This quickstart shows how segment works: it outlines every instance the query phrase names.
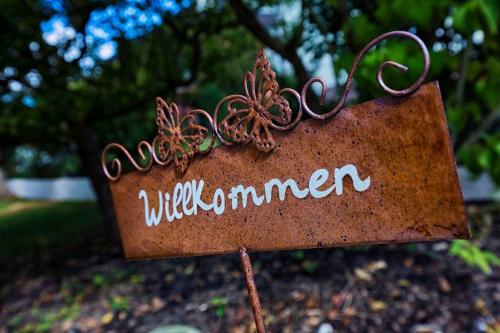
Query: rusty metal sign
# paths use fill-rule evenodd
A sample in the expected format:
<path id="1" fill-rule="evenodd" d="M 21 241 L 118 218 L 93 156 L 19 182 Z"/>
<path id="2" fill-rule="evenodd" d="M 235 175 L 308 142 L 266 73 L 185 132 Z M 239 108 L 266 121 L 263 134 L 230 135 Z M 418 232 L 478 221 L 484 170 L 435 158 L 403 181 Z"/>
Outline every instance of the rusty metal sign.
<path id="1" fill-rule="evenodd" d="M 264 51 L 259 51 L 253 69 L 244 74 L 242 94 L 230 95 L 220 101 L 212 114 L 198 108 L 182 115 L 176 105 L 157 98 L 157 118 L 158 133 L 154 140 L 138 142 L 138 151 L 143 163 L 138 163 L 122 145 L 114 143 L 108 145 L 102 153 L 103 172 L 108 176 L 125 255 L 130 258 L 173 257 L 240 252 L 258 332 L 265 331 L 250 263 L 246 250 L 261 251 L 325 247 L 380 243 L 394 243 L 469 238 L 469 231 L 438 82 L 422 84 L 429 70 L 430 60 L 427 49 L 419 38 L 409 32 L 395 31 L 380 36 L 368 44 L 355 59 L 339 103 L 327 113 L 311 110 L 307 97 L 311 84 L 322 85 L 321 100 L 325 98 L 327 87 L 322 78 L 313 78 L 299 91 L 280 87 Z M 389 96 L 345 108 L 345 103 L 357 65 L 370 48 L 393 36 L 413 40 L 422 52 L 424 64 L 422 73 L 413 85 L 403 90 L 395 90 L 386 85 L 382 77 L 385 68 L 393 67 L 406 72 L 406 66 L 392 61 L 381 63 L 376 77 L 380 86 Z M 137 170 L 123 175 L 119 158 L 112 159 L 112 170 L 107 167 L 107 155 L 112 150 L 121 151 Z M 302 120 L 303 113 L 309 114 L 308 120 Z M 222 145 L 214 148 L 216 138 Z"/>
<path id="2" fill-rule="evenodd" d="M 280 88 L 270 63 L 262 50 L 258 52 L 253 69 L 244 74 L 243 94 L 226 96 L 217 106 L 212 117 L 206 111 L 197 109 L 181 115 L 176 105 L 157 98 L 157 116 L 158 134 L 152 142 L 141 141 L 138 146 L 141 158 L 149 160 L 141 165 L 119 144 L 109 144 L 103 152 L 103 168 L 109 179 L 125 254 L 130 258 L 167 257 L 226 253 L 239 251 L 241 247 L 262 251 L 362 244 L 420 241 L 468 237 L 468 228 L 438 84 L 432 83 L 421 86 L 429 67 L 428 51 L 418 36 L 405 32 L 392 32 L 381 36 L 367 45 L 355 59 L 340 101 L 334 109 L 323 114 L 311 110 L 307 103 L 307 92 L 312 83 L 320 83 L 323 87 L 321 98 L 325 97 L 326 85 L 321 78 L 313 78 L 303 88 L 301 94 L 290 88 Z M 344 104 L 358 63 L 370 48 L 389 37 L 408 38 L 416 42 L 423 54 L 424 69 L 417 81 L 407 89 L 399 91 L 389 88 L 382 79 L 382 71 L 389 65 L 406 71 L 403 65 L 390 61 L 383 63 L 376 74 L 379 84 L 390 96 L 347 108 Z M 122 176 L 120 159 L 113 160 L 115 174 L 111 174 L 106 165 L 106 155 L 110 149 L 120 149 L 137 170 Z M 203 157 L 212 149 L 216 136 L 224 144 Z M 293 111 L 286 95 L 297 101 L 298 109 Z M 303 110 L 313 119 L 301 121 Z"/>
<path id="3" fill-rule="evenodd" d="M 364 244 L 437 240 L 468 236 L 466 218 L 439 90 L 437 83 L 428 83 L 406 98 L 387 97 L 344 109 L 333 119 L 322 121 L 311 119 L 299 123 L 290 133 L 274 133 L 276 147 L 271 154 L 262 153 L 249 145 L 240 147 L 219 146 L 206 156 L 195 157 L 185 174 L 178 174 L 177 169 L 155 165 L 146 173 L 135 171 L 121 176 L 119 180 L 110 183 L 125 254 L 128 258 L 170 257 L 238 252 L 241 246 L 262 251 Z"/>

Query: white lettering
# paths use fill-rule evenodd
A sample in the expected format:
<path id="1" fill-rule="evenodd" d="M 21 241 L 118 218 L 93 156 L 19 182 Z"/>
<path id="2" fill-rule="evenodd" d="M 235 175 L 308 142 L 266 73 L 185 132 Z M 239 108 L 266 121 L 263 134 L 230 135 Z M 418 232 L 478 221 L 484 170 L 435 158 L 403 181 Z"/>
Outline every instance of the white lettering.
<path id="1" fill-rule="evenodd" d="M 165 214 L 168 222 L 170 222 L 174 221 L 175 217 L 174 215 L 170 213 L 170 208 L 169 210 L 170 204 L 170 195 L 169 193 L 165 193 Z"/>
<path id="2" fill-rule="evenodd" d="M 193 180 L 193 206 L 195 214 L 196 214 L 197 210 L 197 206 L 206 211 L 210 211 L 213 207 L 213 205 L 208 204 L 204 203 L 202 199 L 201 198 L 203 192 L 204 182 L 205 181 L 201 180 L 200 181 L 198 186 L 196 186 L 196 181 Z"/>
<path id="3" fill-rule="evenodd" d="M 233 210 L 238 208 L 241 197 L 241 208 L 247 208 L 251 196 L 251 202 L 256 206 L 261 206 L 265 201 L 268 205 L 272 200 L 274 187 L 276 187 L 280 201 L 284 201 L 288 190 L 295 198 L 302 199 L 310 195 L 314 198 L 320 199 L 330 195 L 335 189 L 336 195 L 342 195 L 344 190 L 344 176 L 350 176 L 354 189 L 358 192 L 366 191 L 371 186 L 371 177 L 367 177 L 363 180 L 359 177 L 357 169 L 354 165 L 349 164 L 339 168 L 335 168 L 331 178 L 328 169 L 323 168 L 315 170 L 310 176 L 307 188 L 300 189 L 295 180 L 290 178 L 284 181 L 274 178 L 265 183 L 263 187 L 264 194 L 260 196 L 254 186 L 244 186 L 240 184 L 233 186 L 227 196 L 231 201 L 231 206 Z M 181 219 L 185 216 L 197 215 L 199 208 L 205 211 L 213 211 L 217 216 L 225 213 L 225 194 L 223 189 L 217 187 L 213 194 L 211 203 L 204 202 L 202 198 L 205 184 L 203 180 L 192 180 L 182 183 L 176 183 L 171 194 L 167 192 L 163 195 L 161 191 L 158 192 L 159 201 L 157 209 L 149 206 L 148 194 L 143 188 L 139 192 L 139 199 L 144 200 L 144 212 L 145 222 L 148 227 L 157 226 L 161 221 L 163 213 L 168 223 Z M 330 186 L 326 186 L 329 179 L 333 178 L 333 182 Z"/>
<path id="4" fill-rule="evenodd" d="M 283 184 L 279 179 L 272 179 L 264 185 L 265 191 L 266 203 L 270 203 L 272 196 L 272 190 L 275 185 L 278 189 L 279 198 L 281 201 L 285 201 L 286 190 L 289 186 L 294 196 L 300 199 L 304 198 L 309 194 L 309 189 L 300 190 L 296 184 L 295 180 L 291 179 L 286 180 Z"/>
<path id="5" fill-rule="evenodd" d="M 149 208 L 149 204 L 148 195 L 146 191 L 142 189 L 139 193 L 139 199 L 143 199 L 144 201 L 144 207 L 145 221 L 147 226 L 150 227 L 154 225 L 156 225 L 155 226 L 159 224 L 161 219 L 163 207 L 162 193 L 160 190 L 158 193 L 159 199 L 159 203 L 158 214 L 156 214 L 155 209 L 156 208 L 152 207 L 150 212 Z"/>
<path id="6" fill-rule="evenodd" d="M 310 194 L 315 198 L 321 198 L 325 197 L 331 193 L 335 188 L 335 184 L 330 187 L 327 189 L 322 191 L 317 189 L 320 187 L 325 183 L 328 179 L 329 174 L 327 169 L 317 169 L 311 176 L 309 182 L 309 186 Z"/>
<path id="7" fill-rule="evenodd" d="M 357 170 L 355 166 L 350 164 L 338 169 L 337 167 L 335 170 L 335 176 L 336 194 L 340 196 L 343 192 L 343 178 L 345 175 L 349 175 L 353 181 L 353 185 L 356 191 L 361 192 L 365 191 L 370 186 L 371 180 L 369 176 L 365 180 L 361 180 L 358 175 Z"/>
<path id="8" fill-rule="evenodd" d="M 225 208 L 225 198 L 223 190 L 219 188 L 217 188 L 214 194 L 213 201 L 213 207 L 214 211 L 217 215 L 221 215 L 224 212 Z"/>
<path id="9" fill-rule="evenodd" d="M 252 200 L 256 206 L 260 206 L 264 200 L 264 196 L 258 196 L 254 187 L 250 186 L 245 188 L 243 185 L 237 185 L 239 186 L 232 187 L 229 195 L 228 196 L 232 203 L 232 209 L 236 209 L 238 204 L 238 194 L 241 193 L 241 197 L 242 207 L 245 208 L 247 207 L 248 195 L 251 194 Z"/>
<path id="10" fill-rule="evenodd" d="M 193 215 L 195 210 L 193 205 L 193 207 L 192 208 L 188 208 L 188 206 L 192 198 L 192 183 L 190 182 L 186 182 L 183 187 L 182 198 L 182 207 L 185 215 L 188 216 Z"/>
<path id="11" fill-rule="evenodd" d="M 183 190 L 183 186 L 181 183 L 177 183 L 174 189 L 172 202 L 173 200 L 173 214 L 176 219 L 180 219 L 184 216 L 181 212 L 177 211 L 178 206 L 180 205 L 183 200 L 182 199 Z"/>

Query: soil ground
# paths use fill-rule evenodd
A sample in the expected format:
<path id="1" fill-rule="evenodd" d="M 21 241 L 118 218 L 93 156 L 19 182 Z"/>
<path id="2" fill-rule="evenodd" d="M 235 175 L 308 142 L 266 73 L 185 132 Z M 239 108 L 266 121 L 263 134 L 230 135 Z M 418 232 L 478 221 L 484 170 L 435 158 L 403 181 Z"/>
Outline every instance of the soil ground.
<path id="1" fill-rule="evenodd" d="M 225 332 L 238 333 L 255 332 L 238 255 L 164 260 L 127 261 L 122 258 L 120 246 L 98 235 L 103 232 L 72 235 L 48 249 L 20 250 L 0 262 L 0 332 L 147 332 L 160 325 L 178 323 L 194 326 L 205 332 Z M 393 245 L 250 254 L 269 332 L 317 332 L 320 323 L 330 323 L 337 332 L 500 332 L 500 269 L 496 266 L 491 274 L 486 274 L 449 254 L 449 242 L 423 244 Z M 498 255 L 500 251 L 499 207 L 468 206 L 477 243 Z"/>

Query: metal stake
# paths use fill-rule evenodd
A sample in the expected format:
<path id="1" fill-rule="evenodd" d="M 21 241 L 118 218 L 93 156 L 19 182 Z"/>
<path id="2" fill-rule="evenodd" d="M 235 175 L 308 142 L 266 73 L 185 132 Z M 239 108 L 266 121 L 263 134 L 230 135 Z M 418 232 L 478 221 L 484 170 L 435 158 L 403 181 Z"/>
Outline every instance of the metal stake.
<path id="1" fill-rule="evenodd" d="M 245 247 L 240 247 L 240 257 L 247 286 L 250 301 L 257 330 L 258 333 L 266 333 L 265 325 L 262 313 L 262 309 L 260 303 L 257 289 L 255 284 L 253 272 L 251 262 Z"/>

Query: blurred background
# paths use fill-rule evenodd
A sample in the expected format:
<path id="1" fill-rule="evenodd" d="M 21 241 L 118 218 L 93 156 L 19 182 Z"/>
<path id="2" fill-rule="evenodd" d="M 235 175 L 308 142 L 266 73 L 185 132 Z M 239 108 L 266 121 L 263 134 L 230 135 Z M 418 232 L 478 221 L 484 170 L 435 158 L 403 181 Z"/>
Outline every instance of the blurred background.
<path id="1" fill-rule="evenodd" d="M 84 0 L 0 0 L 0 266 L 0 332 L 151 332 L 224 332 L 244 333 L 255 331 L 237 256 L 127 262 L 122 258 L 107 181 L 100 167 L 100 154 L 106 143 L 120 142 L 134 152 L 137 141 L 155 137 L 155 96 L 173 100 L 185 108 L 200 107 L 211 112 L 222 97 L 242 91 L 242 74 L 252 68 L 257 49 L 265 48 L 282 87 L 300 88 L 311 76 L 321 76 L 329 85 L 328 101 L 334 103 L 343 90 L 352 61 L 365 44 L 382 33 L 394 30 L 408 30 L 422 38 L 432 55 L 428 81 L 439 80 L 472 231 L 473 240 L 421 244 L 362 247 L 252 254 L 258 286 L 269 332 L 500 332 L 500 228 L 500 193 L 500 4 L 495 0 L 296 1 Z M 359 65 L 348 103 L 357 103 L 384 95 L 374 80 L 377 67 L 385 60 L 395 60 L 411 68 L 406 74 L 389 68 L 384 78 L 392 87 L 403 88 L 414 82 L 422 69 L 422 56 L 413 42 L 391 39 L 368 54 Z"/>

